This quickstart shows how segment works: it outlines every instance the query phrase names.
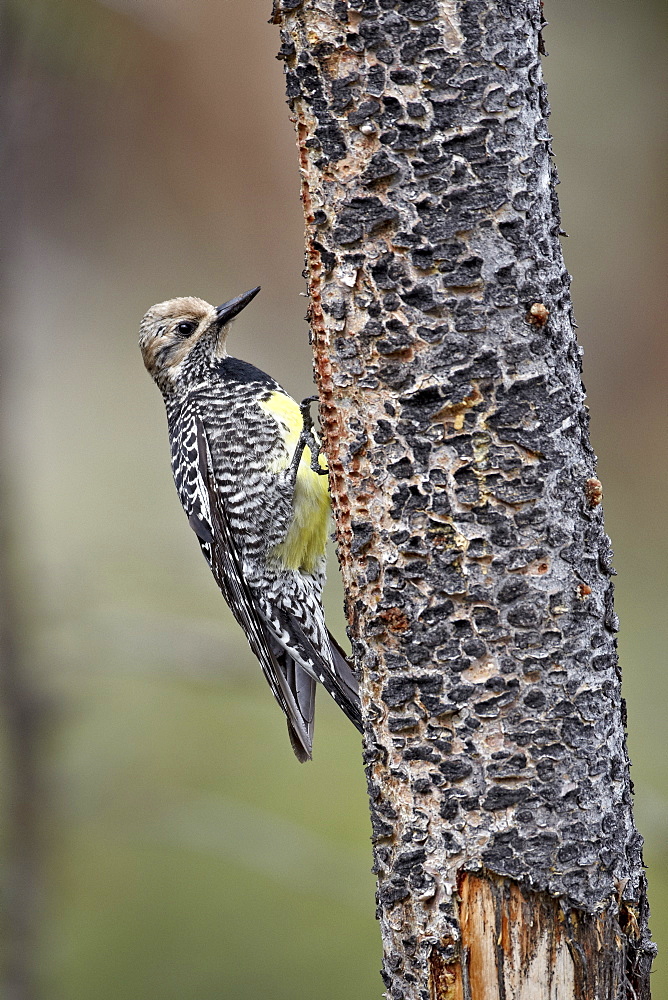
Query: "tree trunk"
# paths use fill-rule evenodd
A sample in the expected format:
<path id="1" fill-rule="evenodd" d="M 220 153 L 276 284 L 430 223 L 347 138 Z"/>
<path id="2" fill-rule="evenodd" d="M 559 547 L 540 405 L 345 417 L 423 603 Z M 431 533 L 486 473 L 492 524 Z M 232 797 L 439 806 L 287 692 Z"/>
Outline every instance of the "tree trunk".
<path id="1" fill-rule="evenodd" d="M 540 54 L 542 15 L 539 0 L 284 0 L 275 9 L 298 136 L 315 365 L 351 637 L 362 680 L 366 730 L 365 746 L 387 995 L 394 1000 L 481 1000 L 649 997 L 650 942 L 640 837 L 634 826 L 615 633 L 610 543 L 606 537 L 573 326 L 568 275 L 564 268 Z"/>

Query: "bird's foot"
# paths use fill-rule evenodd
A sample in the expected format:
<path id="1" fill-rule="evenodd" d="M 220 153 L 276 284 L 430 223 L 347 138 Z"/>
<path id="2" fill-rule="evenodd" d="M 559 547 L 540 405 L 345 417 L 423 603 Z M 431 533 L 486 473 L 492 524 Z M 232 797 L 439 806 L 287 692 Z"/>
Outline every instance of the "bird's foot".
<path id="1" fill-rule="evenodd" d="M 319 397 L 314 395 L 306 398 L 302 401 L 299 408 L 302 416 L 303 424 L 303 428 L 300 437 L 300 442 L 303 438 L 302 451 L 305 446 L 309 447 L 311 455 L 310 469 L 318 475 L 328 475 L 328 468 L 322 468 L 319 463 L 320 445 L 316 440 L 313 431 L 313 420 L 311 414 L 311 403 L 318 401 Z"/>

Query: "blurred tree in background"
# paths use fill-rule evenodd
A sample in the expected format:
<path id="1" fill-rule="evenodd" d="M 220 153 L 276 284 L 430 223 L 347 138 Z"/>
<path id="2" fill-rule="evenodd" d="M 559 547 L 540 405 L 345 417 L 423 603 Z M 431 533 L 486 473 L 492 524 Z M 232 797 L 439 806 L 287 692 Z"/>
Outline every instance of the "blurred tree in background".
<path id="1" fill-rule="evenodd" d="M 303 315 L 302 222 L 293 135 L 266 0 L 107 0 L 5 0 L 3 121 L 7 123 L 3 162 L 3 465 L 12 590 L 20 615 L 21 662 L 51 712 L 40 749 L 41 891 L 33 959 L 40 998 L 78 1000 L 149 996 L 165 1000 L 217 997 L 379 997 L 380 947 L 374 917 L 367 806 L 357 736 L 333 706 L 321 701 L 314 764 L 297 768 L 265 683 L 194 545 L 171 484 L 164 416 L 136 347 L 138 321 L 149 304 L 182 293 L 219 301 L 261 282 L 263 294 L 234 327 L 232 350 L 270 372 L 300 399 L 311 391 L 310 358 Z M 646 836 L 654 935 L 660 944 L 668 919 L 668 773 L 661 755 L 668 681 L 662 662 L 664 605 L 659 582 L 667 559 L 662 371 L 668 351 L 664 330 L 665 206 L 661 9 L 656 2 L 591 4 L 554 0 L 546 6 L 549 83 L 566 245 L 592 415 L 592 436 L 606 495 L 606 524 L 616 548 L 617 602 L 639 826 Z M 328 601 L 332 629 L 344 633 L 336 580 Z M 10 787 L 12 761 L 3 720 L 3 789 Z M 654 978 L 656 996 L 668 989 L 665 957 L 660 953 Z"/>

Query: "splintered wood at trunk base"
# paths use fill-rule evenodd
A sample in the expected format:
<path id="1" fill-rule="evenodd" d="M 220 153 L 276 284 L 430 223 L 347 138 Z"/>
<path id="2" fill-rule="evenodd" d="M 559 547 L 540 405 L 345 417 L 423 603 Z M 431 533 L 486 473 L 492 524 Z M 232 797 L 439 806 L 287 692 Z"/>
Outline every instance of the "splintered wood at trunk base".
<path id="1" fill-rule="evenodd" d="M 487 873 L 483 875 L 461 872 L 458 878 L 460 925 L 460 960 L 448 966 L 435 966 L 436 951 L 432 952 L 430 973 L 434 1000 L 469 1000 L 504 1000 L 508 998 L 564 1000 L 619 996 L 624 987 L 623 948 L 619 923 L 607 912 L 592 916 L 575 909 L 564 910 L 550 894 L 526 891 L 518 883 Z"/>
<path id="2" fill-rule="evenodd" d="M 615 636 L 610 542 L 605 533 L 563 258 L 540 55 L 541 4 L 478 0 L 285 0 L 274 8 L 299 146 L 315 365 L 351 637 L 362 683 L 366 728 L 365 747 L 387 994 L 393 1000 L 481 1000 L 649 997 L 650 943 L 641 839 L 634 825 Z"/>

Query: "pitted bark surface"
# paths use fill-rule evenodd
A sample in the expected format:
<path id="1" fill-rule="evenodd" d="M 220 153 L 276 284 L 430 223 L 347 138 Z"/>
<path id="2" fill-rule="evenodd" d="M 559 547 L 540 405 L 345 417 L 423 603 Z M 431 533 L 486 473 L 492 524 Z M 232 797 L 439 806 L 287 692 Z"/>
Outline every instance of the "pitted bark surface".
<path id="1" fill-rule="evenodd" d="M 650 962 L 640 838 L 633 823 L 615 637 L 611 550 L 604 526 L 564 263 L 540 56 L 541 4 L 506 0 L 286 0 L 274 11 L 281 33 L 289 100 L 297 119 L 316 370 L 351 635 L 361 674 L 367 727 L 365 748 L 388 997 L 429 999 L 428 967 L 447 969 L 459 957 L 461 934 L 456 892 L 458 872 L 482 868 L 559 897 L 565 907 L 636 915 L 624 920 L 627 973 L 639 986 Z"/>

